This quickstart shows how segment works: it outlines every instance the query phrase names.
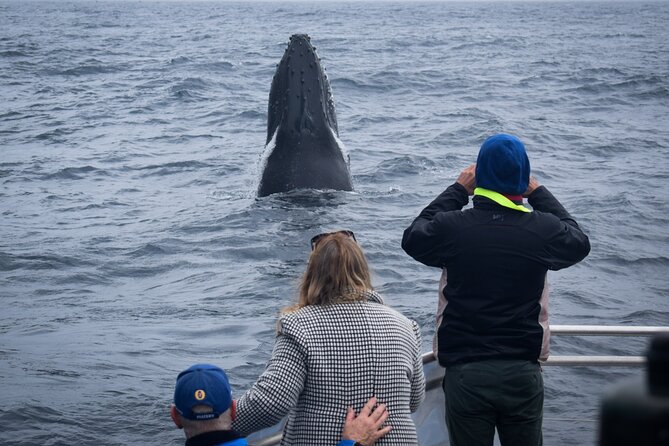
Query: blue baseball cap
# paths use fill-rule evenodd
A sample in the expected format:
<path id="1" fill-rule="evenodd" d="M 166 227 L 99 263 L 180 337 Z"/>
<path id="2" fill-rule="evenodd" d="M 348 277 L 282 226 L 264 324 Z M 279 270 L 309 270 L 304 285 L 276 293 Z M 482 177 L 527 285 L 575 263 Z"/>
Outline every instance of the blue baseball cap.
<path id="1" fill-rule="evenodd" d="M 178 411 L 184 418 L 192 420 L 207 420 L 216 418 L 229 409 L 232 403 L 232 394 L 228 379 L 224 371 L 215 365 L 207 364 L 196 364 L 181 372 L 177 377 L 174 395 L 174 403 Z M 199 405 L 211 406 L 212 411 L 205 413 L 194 413 L 192 408 Z"/>
<path id="2" fill-rule="evenodd" d="M 500 133 L 487 138 L 483 143 L 478 154 L 476 169 L 476 186 L 492 190 L 500 193 L 514 195 L 522 195 L 528 188 L 530 172 L 530 163 L 523 143 L 516 136 Z"/>

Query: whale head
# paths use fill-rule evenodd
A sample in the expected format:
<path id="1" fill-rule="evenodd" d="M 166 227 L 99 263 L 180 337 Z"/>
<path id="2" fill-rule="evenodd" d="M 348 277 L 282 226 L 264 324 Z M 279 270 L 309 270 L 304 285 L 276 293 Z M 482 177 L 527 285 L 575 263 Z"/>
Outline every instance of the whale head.
<path id="1" fill-rule="evenodd" d="M 317 189 L 353 190 L 347 158 L 340 143 L 335 107 L 329 80 L 309 36 L 305 34 L 294 34 L 291 38 L 282 58 L 277 66 L 269 94 L 267 136 L 263 170 L 258 192 L 259 196 L 296 189 L 308 188 Z"/>
<path id="2" fill-rule="evenodd" d="M 267 144 L 269 143 L 279 125 L 298 131 L 309 130 L 321 130 L 325 126 L 330 127 L 338 137 L 338 128 L 334 103 L 329 80 L 309 36 L 305 34 L 296 34 L 290 37 L 290 41 L 280 62 L 277 66 L 269 96 L 268 113 Z"/>

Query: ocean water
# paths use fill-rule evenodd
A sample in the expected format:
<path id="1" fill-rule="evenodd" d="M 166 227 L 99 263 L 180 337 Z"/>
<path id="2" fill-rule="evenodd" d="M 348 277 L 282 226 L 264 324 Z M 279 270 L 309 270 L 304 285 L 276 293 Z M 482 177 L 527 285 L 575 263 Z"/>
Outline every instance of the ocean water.
<path id="1" fill-rule="evenodd" d="M 172 426 L 168 413 L 176 373 L 195 362 L 215 362 L 227 370 L 238 395 L 261 373 L 272 349 L 276 314 L 293 300 L 308 254 L 311 235 L 340 227 L 354 230 L 373 267 L 375 285 L 390 304 L 421 324 L 426 352 L 430 349 L 439 271 L 416 263 L 400 249 L 401 233 L 417 213 L 474 161 L 483 138 L 500 130 L 517 134 L 526 142 L 534 173 L 567 207 L 591 238 L 592 252 L 580 265 L 548 275 L 552 291 L 551 321 L 555 324 L 669 325 L 669 201 L 666 190 L 669 172 L 669 2 L 288 3 L 37 1 L 0 1 L 0 443 L 4 445 L 73 445 L 182 444 L 182 433 Z M 350 153 L 354 192 L 302 191 L 256 199 L 260 160 L 266 136 L 267 100 L 274 70 L 292 33 L 309 33 L 331 79 L 341 138 Z M 546 368 L 545 441 L 547 445 L 595 444 L 599 398 L 618 382 L 641 377 L 640 368 L 552 367 Z M 644 354 L 648 340 L 603 338 L 553 338 L 554 354 Z"/>

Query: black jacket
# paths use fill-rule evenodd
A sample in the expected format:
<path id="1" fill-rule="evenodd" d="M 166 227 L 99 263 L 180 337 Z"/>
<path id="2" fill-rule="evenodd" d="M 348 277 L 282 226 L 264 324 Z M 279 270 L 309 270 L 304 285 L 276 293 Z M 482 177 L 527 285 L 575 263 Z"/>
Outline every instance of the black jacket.
<path id="1" fill-rule="evenodd" d="M 468 195 L 464 187 L 456 183 L 449 187 L 422 211 L 403 234 L 402 247 L 409 255 L 425 265 L 444 268 L 445 287 L 440 291 L 446 302 L 442 317 L 438 319 L 436 353 L 442 365 L 486 359 L 509 358 L 537 360 L 547 337 L 539 320 L 547 270 L 557 270 L 577 263 L 590 252 L 589 240 L 564 208 L 544 186 L 538 188 L 527 198 L 535 211 L 526 213 L 504 207 L 487 198 L 475 196 L 473 209 L 461 210 L 468 202 Z"/>
<path id="2" fill-rule="evenodd" d="M 185 446 L 244 446 L 248 445 L 245 439 L 237 432 L 230 430 L 216 430 L 218 431 L 213 431 L 202 433 L 191 438 L 186 441 Z"/>

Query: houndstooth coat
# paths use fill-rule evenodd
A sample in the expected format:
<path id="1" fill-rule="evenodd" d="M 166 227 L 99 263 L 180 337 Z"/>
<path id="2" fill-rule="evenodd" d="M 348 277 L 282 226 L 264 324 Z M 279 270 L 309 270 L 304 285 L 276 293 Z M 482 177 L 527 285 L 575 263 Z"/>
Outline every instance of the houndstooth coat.
<path id="1" fill-rule="evenodd" d="M 272 425 L 289 415 L 281 445 L 300 446 L 334 446 L 340 440 L 347 407 L 352 405 L 357 413 L 371 396 L 376 396 L 379 402 L 387 404 L 390 415 L 386 423 L 392 426 L 392 431 L 375 444 L 380 445 L 417 445 L 417 435 L 411 416 L 424 398 L 425 382 L 422 365 L 421 339 L 418 325 L 396 311 L 384 305 L 380 296 L 371 290 L 365 293 L 367 301 L 308 306 L 280 317 L 274 351 L 266 369 L 255 384 L 237 401 L 237 416 L 232 428 L 245 435 Z"/>

